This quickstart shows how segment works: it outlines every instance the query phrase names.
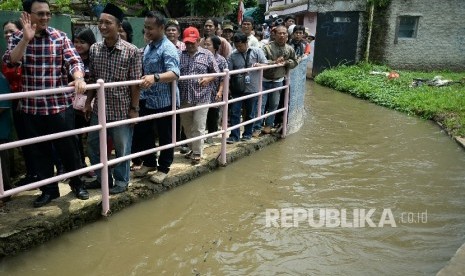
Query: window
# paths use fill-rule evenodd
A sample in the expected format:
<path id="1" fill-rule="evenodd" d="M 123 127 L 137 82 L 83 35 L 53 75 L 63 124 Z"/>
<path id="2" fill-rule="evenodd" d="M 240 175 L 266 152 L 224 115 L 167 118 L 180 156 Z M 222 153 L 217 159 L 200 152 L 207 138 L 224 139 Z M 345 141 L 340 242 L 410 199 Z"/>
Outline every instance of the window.
<path id="1" fill-rule="evenodd" d="M 398 33 L 397 36 L 399 38 L 416 38 L 419 18 L 419 16 L 400 16 L 399 19 Z"/>
<path id="2" fill-rule="evenodd" d="M 349 17 L 334 17 L 333 20 L 334 23 L 350 23 L 351 21 Z"/>

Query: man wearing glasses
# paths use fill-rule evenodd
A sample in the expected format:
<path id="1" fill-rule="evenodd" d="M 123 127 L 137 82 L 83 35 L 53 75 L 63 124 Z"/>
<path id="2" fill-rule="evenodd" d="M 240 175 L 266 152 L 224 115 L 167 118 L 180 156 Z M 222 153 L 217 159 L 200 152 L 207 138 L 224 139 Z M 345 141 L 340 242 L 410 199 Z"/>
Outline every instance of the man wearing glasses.
<path id="1" fill-rule="evenodd" d="M 86 84 L 84 80 L 84 65 L 72 43 L 65 33 L 48 26 L 51 16 L 48 0 L 25 0 L 23 4 L 23 12 L 20 19 L 24 30 L 15 33 L 9 40 L 7 50 L 3 58 L 3 62 L 16 66 L 22 66 L 22 86 L 24 91 L 29 91 L 58 88 L 68 86 L 75 86 L 75 93 L 84 93 L 86 89 Z M 20 100 L 19 106 L 24 114 L 24 126 L 26 138 L 30 138 L 74 129 L 74 111 L 72 105 L 73 92 L 67 92 L 26 98 Z M 31 157 L 38 174 L 38 180 L 49 178 L 54 175 L 52 152 L 52 145 L 54 146 L 68 172 L 81 168 L 80 156 L 76 135 L 67 137 L 31 145 Z M 34 207 L 42 207 L 60 195 L 57 182 L 41 187 L 42 194 L 35 200 Z M 75 196 L 85 201 L 89 196 L 80 178 L 77 176 L 72 178 L 69 183 Z M 69 72 L 75 80 L 68 84 L 67 77 L 68 72 L 63 69 L 65 64 L 69 65 Z"/>

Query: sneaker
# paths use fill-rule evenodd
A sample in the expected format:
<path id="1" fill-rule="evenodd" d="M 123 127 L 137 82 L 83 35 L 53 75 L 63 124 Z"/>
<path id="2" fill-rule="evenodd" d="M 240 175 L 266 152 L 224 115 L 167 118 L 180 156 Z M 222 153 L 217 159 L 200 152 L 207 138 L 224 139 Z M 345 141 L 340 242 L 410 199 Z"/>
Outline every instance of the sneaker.
<path id="1" fill-rule="evenodd" d="M 229 144 L 233 144 L 239 141 L 231 137 L 229 137 L 228 139 L 227 137 L 226 143 Z"/>
<path id="2" fill-rule="evenodd" d="M 192 155 L 193 155 L 193 151 L 189 151 L 188 153 L 183 156 L 187 159 L 191 159 Z"/>
<path id="3" fill-rule="evenodd" d="M 262 131 L 263 134 L 270 134 L 271 132 L 271 127 L 269 126 L 265 126 Z"/>
<path id="4" fill-rule="evenodd" d="M 134 176 L 137 177 L 143 177 L 147 175 L 148 173 L 149 172 L 157 170 L 157 168 L 155 167 L 150 167 L 143 165 L 142 164 L 141 168 L 135 171 L 134 172 Z"/>
<path id="5" fill-rule="evenodd" d="M 252 135 L 252 137 L 257 138 L 260 136 L 261 132 L 261 130 L 255 130 Z"/>
<path id="6" fill-rule="evenodd" d="M 181 146 L 180 153 L 182 154 L 186 154 L 190 152 L 190 150 L 188 146 Z"/>
<path id="7" fill-rule="evenodd" d="M 127 186 L 121 186 L 115 185 L 114 187 L 109 190 L 109 193 L 113 195 L 113 194 L 117 194 L 122 193 L 126 191 L 127 191 Z"/>
<path id="8" fill-rule="evenodd" d="M 251 137 L 249 136 L 243 136 L 241 139 L 241 141 L 250 141 L 251 139 Z"/>
<path id="9" fill-rule="evenodd" d="M 97 179 L 97 176 L 95 172 L 93 171 L 91 171 L 87 173 L 83 175 L 82 175 L 81 179 L 83 180 L 81 181 L 87 182 L 91 182 Z"/>
<path id="10" fill-rule="evenodd" d="M 150 177 L 150 181 L 156 184 L 162 184 L 165 179 L 167 176 L 167 174 L 159 171 L 158 171 Z"/>
<path id="11" fill-rule="evenodd" d="M 194 154 L 191 159 L 191 163 L 192 165 L 196 165 L 200 164 L 201 160 L 202 159 L 200 154 Z"/>
<path id="12" fill-rule="evenodd" d="M 101 183 L 97 180 L 96 180 L 89 182 L 85 183 L 85 188 L 88 189 L 100 189 L 101 187 Z"/>

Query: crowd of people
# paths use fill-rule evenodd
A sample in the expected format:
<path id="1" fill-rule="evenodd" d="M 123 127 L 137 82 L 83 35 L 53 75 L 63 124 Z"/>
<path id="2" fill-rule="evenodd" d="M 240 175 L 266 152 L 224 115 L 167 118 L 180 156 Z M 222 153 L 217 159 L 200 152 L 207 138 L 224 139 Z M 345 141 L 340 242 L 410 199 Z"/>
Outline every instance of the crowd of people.
<path id="1" fill-rule="evenodd" d="M 234 98 L 257 93 L 261 87 L 265 90 L 282 86 L 288 72 L 297 66 L 300 60 L 310 53 L 310 43 L 314 36 L 301 25 L 296 25 L 294 17 L 278 18 L 270 24 L 256 26 L 252 18 L 244 17 L 240 26 L 210 18 L 205 21 L 202 36 L 197 28 L 190 26 L 183 30 L 176 20 L 167 18 L 154 10 L 145 15 L 143 31 L 146 45 L 140 49 L 132 44 L 133 29 L 120 8 L 110 2 L 105 6 L 98 20 L 98 29 L 103 39 L 99 42 L 90 28 L 81 29 L 70 38 L 65 33 L 48 25 L 52 16 L 48 0 L 25 0 L 20 20 L 4 22 L 3 29 L 8 45 L 2 60 L 4 68 L 21 68 L 20 92 L 73 86 L 76 91 L 24 98 L 12 102 L 0 101 L 0 143 L 11 141 L 12 122 L 18 139 L 25 139 L 98 124 L 98 96 L 94 90 L 87 90 L 86 85 L 101 79 L 110 82 L 142 80 L 140 85 L 120 86 L 105 89 L 105 110 L 107 123 L 170 111 L 172 107 L 172 82 L 185 75 L 219 73 L 226 69 L 233 70 L 275 64 L 284 65 L 264 70 L 262 83 L 258 71 L 231 75 L 230 94 Z M 110 128 L 107 132 L 108 144 L 106 154 L 114 151 L 115 157 L 120 157 L 171 143 L 174 132 L 178 141 L 218 131 L 221 109 L 205 107 L 182 113 L 177 117 L 178 125 L 173 133 L 171 116 L 144 121 L 134 125 L 127 124 Z M 25 177 L 14 185 L 18 186 L 46 179 L 63 172 L 76 170 L 87 166 L 85 156 L 89 156 L 90 164 L 100 163 L 99 131 L 94 131 L 87 134 L 67 137 L 22 147 L 21 151 L 25 162 Z M 120 162 L 109 170 L 110 195 L 127 191 L 132 169 L 134 177 L 144 177 L 150 173 L 150 181 L 161 185 L 169 173 L 174 157 L 173 147 L 129 161 Z M 195 107 L 223 100 L 224 83 L 222 77 L 205 77 L 198 79 L 180 80 L 176 89 L 176 106 L 180 108 Z M 257 96 L 230 105 L 229 124 L 234 125 L 255 118 L 259 110 L 263 113 L 276 111 L 283 100 L 280 90 L 263 95 L 261 107 L 257 106 Z M 245 126 L 242 135 L 239 128 L 232 130 L 227 140 L 229 145 L 278 131 L 280 120 L 273 115 Z M 75 196 L 83 201 L 89 198 L 88 189 L 101 188 L 101 174 L 99 170 L 85 175 L 72 177 L 69 184 Z M 181 148 L 181 152 L 194 166 L 202 161 L 204 143 L 212 143 L 211 139 L 195 141 Z M 33 207 L 41 207 L 60 196 L 58 184 L 53 183 L 41 187 L 42 194 L 33 202 Z M 10 181 L 8 151 L 0 151 L 4 186 L 6 190 L 14 186 Z M 0 74 L 0 94 L 14 92 L 13 83 L 6 73 L 7 80 Z"/>

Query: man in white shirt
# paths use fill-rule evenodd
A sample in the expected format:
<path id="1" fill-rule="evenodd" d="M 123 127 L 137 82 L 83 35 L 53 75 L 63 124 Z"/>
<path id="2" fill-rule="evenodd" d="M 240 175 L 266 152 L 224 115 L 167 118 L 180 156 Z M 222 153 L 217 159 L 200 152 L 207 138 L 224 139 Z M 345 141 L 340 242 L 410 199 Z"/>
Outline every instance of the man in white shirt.
<path id="1" fill-rule="evenodd" d="M 248 38 L 248 46 L 251 47 L 256 47 L 260 48 L 260 44 L 258 40 L 254 35 L 253 33 L 254 27 L 254 19 L 250 17 L 244 17 L 244 18 L 241 25 L 242 29 L 242 31 Z"/>

